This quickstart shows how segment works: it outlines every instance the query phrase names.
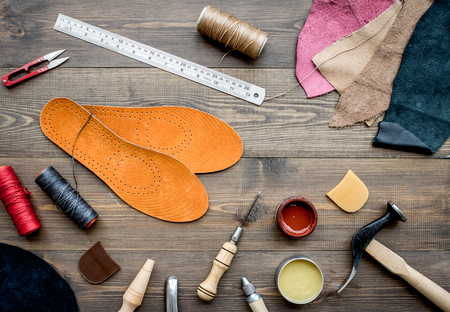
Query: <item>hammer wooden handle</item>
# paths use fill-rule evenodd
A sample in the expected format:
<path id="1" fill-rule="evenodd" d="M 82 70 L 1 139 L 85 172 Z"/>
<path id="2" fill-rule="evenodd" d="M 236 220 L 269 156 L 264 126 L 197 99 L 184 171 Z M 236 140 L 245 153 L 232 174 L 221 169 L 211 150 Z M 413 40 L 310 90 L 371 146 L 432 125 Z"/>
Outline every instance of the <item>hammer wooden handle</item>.
<path id="1" fill-rule="evenodd" d="M 208 276 L 199 286 L 197 290 L 197 294 L 201 299 L 205 301 L 209 301 L 213 300 L 217 292 L 217 286 L 222 276 L 228 269 L 234 256 L 237 251 L 237 246 L 232 242 L 225 242 L 220 251 L 214 260 L 213 265 L 210 272 Z"/>
<path id="2" fill-rule="evenodd" d="M 369 254 L 392 273 L 401 277 L 420 292 L 431 301 L 444 311 L 450 312 L 450 293 L 408 265 L 401 257 L 374 239 L 366 248 L 366 252 Z"/>

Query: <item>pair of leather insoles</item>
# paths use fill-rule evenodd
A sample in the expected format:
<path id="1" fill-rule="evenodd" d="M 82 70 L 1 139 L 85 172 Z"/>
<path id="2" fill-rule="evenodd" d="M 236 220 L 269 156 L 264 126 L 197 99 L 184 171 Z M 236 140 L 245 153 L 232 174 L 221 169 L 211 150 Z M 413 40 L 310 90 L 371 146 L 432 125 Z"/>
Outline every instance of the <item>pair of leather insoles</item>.
<path id="1" fill-rule="evenodd" d="M 128 108 L 104 107 L 95 107 L 93 115 L 76 140 L 74 158 L 91 170 L 111 188 L 117 195 L 134 208 L 153 217 L 172 222 L 186 222 L 198 219 L 208 210 L 208 199 L 206 191 L 194 172 L 210 172 L 224 169 L 236 163 L 242 154 L 242 143 L 238 135 L 229 125 L 213 116 L 194 109 L 178 107 Z M 56 98 L 46 104 L 41 113 L 40 121 L 43 132 L 52 141 L 71 155 L 73 145 L 78 134 L 90 116 L 91 106 L 82 107 L 70 99 Z"/>

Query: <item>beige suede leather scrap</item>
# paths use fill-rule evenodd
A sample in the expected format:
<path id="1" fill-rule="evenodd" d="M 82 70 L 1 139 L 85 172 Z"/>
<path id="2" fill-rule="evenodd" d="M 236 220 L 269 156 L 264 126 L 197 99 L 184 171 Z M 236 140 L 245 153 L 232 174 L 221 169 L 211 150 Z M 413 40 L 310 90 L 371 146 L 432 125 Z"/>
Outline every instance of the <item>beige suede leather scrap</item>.
<path id="1" fill-rule="evenodd" d="M 390 104 L 393 87 L 393 82 L 398 72 L 401 62 L 404 50 L 421 16 L 426 12 L 433 2 L 433 0 L 407 0 L 404 4 L 402 9 L 390 30 L 381 44 L 368 64 L 356 79 L 345 91 L 341 96 L 330 122 L 330 127 L 342 127 L 351 126 L 356 123 L 365 121 L 369 127 L 377 117 L 388 109 Z"/>

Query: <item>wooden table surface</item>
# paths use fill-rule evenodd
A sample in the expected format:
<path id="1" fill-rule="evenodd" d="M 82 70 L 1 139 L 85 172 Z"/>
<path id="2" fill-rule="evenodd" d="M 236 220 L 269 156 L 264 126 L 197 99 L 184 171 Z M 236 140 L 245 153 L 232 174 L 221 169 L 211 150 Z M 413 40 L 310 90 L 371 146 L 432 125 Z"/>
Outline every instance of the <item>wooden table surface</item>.
<path id="1" fill-rule="evenodd" d="M 403 257 L 407 263 L 446 289 L 450 291 L 450 196 L 449 161 L 442 156 L 450 155 L 450 143 L 445 143 L 436 154 L 428 156 L 372 147 L 372 140 L 378 129 L 378 121 L 370 128 L 362 125 L 340 130 L 328 128 L 328 124 L 339 97 L 337 91 L 309 100 L 299 85 L 286 95 L 257 106 L 55 31 L 53 27 L 59 12 L 211 68 L 217 69 L 226 48 L 196 32 L 196 21 L 204 6 L 210 4 L 268 32 L 269 40 L 257 61 L 233 51 L 223 62 L 224 73 L 265 88 L 268 97 L 283 92 L 297 83 L 294 72 L 297 37 L 309 13 L 312 0 L 252 1 L 104 1 L 76 1 L 0 0 L 1 76 L 47 53 L 61 49 L 68 49 L 61 57 L 71 56 L 69 60 L 59 67 L 11 89 L 0 87 L 0 164 L 12 166 L 23 185 L 32 192 L 31 200 L 43 227 L 38 233 L 28 238 L 20 237 L 5 210 L 0 208 L 0 241 L 31 251 L 54 265 L 68 281 L 75 291 L 81 311 L 118 311 L 124 292 L 147 258 L 153 258 L 156 263 L 142 306 L 136 311 L 165 311 L 164 280 L 172 274 L 179 278 L 179 311 L 250 311 L 241 288 L 241 276 L 249 278 L 264 298 L 269 311 L 433 311 L 438 309 L 413 288 L 365 254 L 353 282 L 340 295 L 335 292 L 350 274 L 352 259 L 349 241 L 357 230 L 385 213 L 388 199 L 396 203 L 408 218 L 408 222 L 389 225 L 376 238 Z M 209 195 L 209 211 L 199 220 L 191 223 L 177 224 L 161 221 L 143 214 L 124 203 L 95 175 L 79 163 L 75 164 L 80 194 L 99 212 L 100 218 L 91 229 L 81 230 L 60 211 L 34 182 L 35 175 L 51 164 L 73 184 L 71 157 L 45 137 L 39 126 L 39 115 L 43 106 L 53 97 L 67 97 L 81 104 L 91 104 L 90 86 L 94 90 L 95 104 L 133 107 L 184 106 L 198 109 L 216 116 L 231 125 L 243 139 L 244 154 L 236 165 L 221 172 L 198 175 Z M 326 280 L 322 293 L 314 302 L 301 307 L 289 304 L 278 293 L 274 279 L 276 266 L 285 258 L 298 254 L 307 256 L 319 264 Z M 208 274 L 214 257 L 239 224 L 258 191 L 262 191 L 261 197 L 245 228 L 231 267 L 221 280 L 217 298 L 208 304 L 197 298 L 196 287 Z M 281 233 L 273 218 L 279 201 L 292 196 L 302 196 L 311 200 L 318 210 L 319 222 L 313 234 L 302 240 L 292 240 Z M 353 170 L 369 188 L 369 200 L 361 210 L 351 215 L 343 211 L 324 195 L 342 179 L 348 169 Z M 81 255 L 97 241 L 101 241 L 106 250 L 122 268 L 101 285 L 90 285 L 80 274 L 77 264 Z"/>

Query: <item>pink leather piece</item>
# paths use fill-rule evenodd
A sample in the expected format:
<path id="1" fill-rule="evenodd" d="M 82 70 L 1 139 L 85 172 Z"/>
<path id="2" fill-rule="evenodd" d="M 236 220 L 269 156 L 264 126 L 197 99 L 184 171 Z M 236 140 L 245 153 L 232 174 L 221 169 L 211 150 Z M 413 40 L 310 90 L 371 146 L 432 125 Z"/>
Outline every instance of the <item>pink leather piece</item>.
<path id="1" fill-rule="evenodd" d="M 296 75 L 306 93 L 308 98 L 318 96 L 333 91 L 334 87 L 324 78 L 318 70 L 314 71 L 315 67 L 311 59 L 329 45 L 361 28 L 377 17 L 393 4 L 396 0 L 314 0 L 309 16 L 299 36 L 297 48 L 297 56 Z"/>

